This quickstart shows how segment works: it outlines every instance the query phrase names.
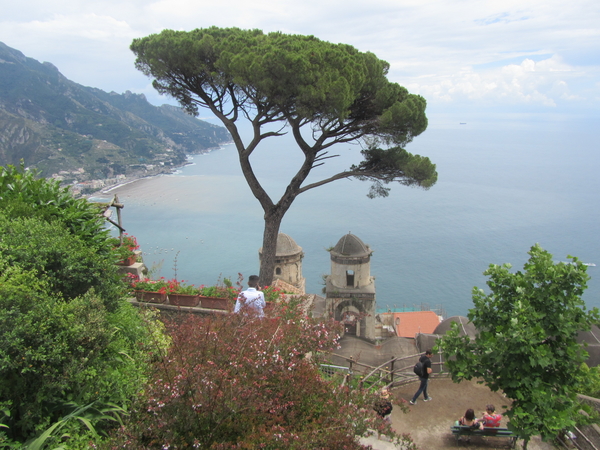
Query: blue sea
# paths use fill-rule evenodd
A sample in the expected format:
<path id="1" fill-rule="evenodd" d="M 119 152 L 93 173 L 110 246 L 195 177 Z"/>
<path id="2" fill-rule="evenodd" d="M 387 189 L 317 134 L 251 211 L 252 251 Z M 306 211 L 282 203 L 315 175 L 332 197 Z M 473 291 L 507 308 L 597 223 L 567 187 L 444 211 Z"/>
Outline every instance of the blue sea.
<path id="1" fill-rule="evenodd" d="M 341 180 L 300 195 L 284 218 L 280 231 L 290 235 L 304 250 L 303 270 L 308 292 L 321 293 L 324 275 L 330 272 L 329 248 L 348 232 L 356 235 L 374 250 L 370 272 L 376 279 L 378 309 L 428 308 L 442 311 L 446 317 L 465 314 L 472 307 L 471 292 L 474 286 L 485 289 L 486 277 L 482 274 L 490 264 L 512 263 L 514 271 L 522 269 L 531 246 L 538 243 L 553 255 L 555 261 L 567 261 L 568 254 L 599 266 L 587 268 L 591 277 L 584 298 L 588 307 L 600 307 L 600 213 L 598 200 L 600 189 L 600 131 L 590 123 L 557 119 L 550 121 L 479 121 L 475 118 L 463 125 L 457 120 L 430 120 L 430 128 L 406 147 L 410 152 L 428 156 L 436 163 L 440 179 L 429 191 L 392 184 L 389 198 L 367 199 L 368 182 Z M 155 276 L 176 277 L 195 284 L 212 284 L 223 278 L 237 279 L 239 272 L 245 277 L 259 272 L 258 251 L 262 244 L 263 212 L 242 176 L 233 144 L 220 149 L 189 158 L 191 163 L 176 173 L 131 183 L 102 195 L 107 198 L 116 193 L 124 204 L 123 223 L 128 233 L 137 236 L 147 265 Z M 302 159 L 291 137 L 268 139 L 252 158 L 258 176 L 270 194 L 277 199 Z M 314 170 L 309 181 L 316 181 L 360 161 L 359 146 L 343 145 L 331 150 L 329 155 L 339 155 Z"/>

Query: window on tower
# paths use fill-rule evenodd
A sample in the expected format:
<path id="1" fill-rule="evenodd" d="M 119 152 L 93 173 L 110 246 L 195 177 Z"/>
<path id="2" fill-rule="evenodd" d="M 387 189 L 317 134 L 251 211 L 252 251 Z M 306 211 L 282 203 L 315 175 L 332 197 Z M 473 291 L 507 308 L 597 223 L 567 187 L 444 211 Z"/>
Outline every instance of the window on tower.
<path id="1" fill-rule="evenodd" d="M 346 272 L 346 280 L 347 284 L 345 284 L 349 287 L 354 287 L 354 271 L 350 270 L 349 270 L 347 271 Z"/>

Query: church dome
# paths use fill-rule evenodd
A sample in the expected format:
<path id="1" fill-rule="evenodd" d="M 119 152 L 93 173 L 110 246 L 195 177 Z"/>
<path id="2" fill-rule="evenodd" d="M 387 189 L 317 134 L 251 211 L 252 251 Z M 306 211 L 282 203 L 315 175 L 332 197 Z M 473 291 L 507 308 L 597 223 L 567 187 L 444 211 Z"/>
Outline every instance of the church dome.
<path id="1" fill-rule="evenodd" d="M 333 252 L 341 256 L 347 257 L 358 258 L 370 256 L 371 252 L 370 248 L 365 244 L 356 236 L 349 233 L 340 239 L 332 251 Z"/>
<path id="2" fill-rule="evenodd" d="M 276 249 L 276 256 L 286 256 L 295 255 L 302 252 L 302 248 L 288 235 L 283 233 L 279 233 L 278 235 Z"/>
<path id="3" fill-rule="evenodd" d="M 458 323 L 460 328 L 460 335 L 467 335 L 471 337 L 476 337 L 477 331 L 473 323 L 468 320 L 468 318 L 461 316 L 453 316 L 442 321 L 436 328 L 433 333 L 437 335 L 443 335 L 450 330 L 453 322 Z"/>

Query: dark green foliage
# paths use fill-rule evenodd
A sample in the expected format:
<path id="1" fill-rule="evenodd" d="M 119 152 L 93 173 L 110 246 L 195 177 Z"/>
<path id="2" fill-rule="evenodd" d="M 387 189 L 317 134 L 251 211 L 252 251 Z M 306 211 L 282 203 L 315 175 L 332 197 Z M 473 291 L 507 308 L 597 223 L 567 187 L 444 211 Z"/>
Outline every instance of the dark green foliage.
<path id="1" fill-rule="evenodd" d="M 375 147 L 370 147 L 362 152 L 365 159 L 358 166 L 354 165 L 350 168 L 358 174 L 362 171 L 368 174 L 377 174 L 377 176 L 372 175 L 364 177 L 360 175 L 355 175 L 360 180 L 372 178 L 373 182 L 371 189 L 368 195 L 370 198 L 381 197 L 386 197 L 390 189 L 383 186 L 394 181 L 406 186 L 413 186 L 417 185 L 425 189 L 429 189 L 437 180 L 437 174 L 435 167 L 428 158 L 417 155 L 412 155 L 404 149 L 400 147 L 393 147 L 385 150 Z M 401 172 L 404 176 L 399 179 L 397 178 Z"/>
<path id="2" fill-rule="evenodd" d="M 106 243 L 109 233 L 104 227 L 105 221 L 101 214 L 100 205 L 92 203 L 84 199 L 74 199 L 68 188 L 62 188 L 57 180 L 39 178 L 36 171 L 25 170 L 23 164 L 19 167 L 9 165 L 5 167 L 0 167 L 0 210 L 4 210 L 11 217 L 27 216 L 25 217 L 37 216 L 47 220 L 56 219 L 62 222 L 70 232 L 84 241 L 98 251 L 106 250 Z"/>
<path id="3" fill-rule="evenodd" d="M 97 401 L 84 406 L 80 406 L 74 402 L 65 403 L 65 409 L 68 413 L 43 432 L 40 436 L 26 442 L 24 447 L 28 450 L 42 450 L 46 448 L 55 448 L 55 450 L 65 448 L 72 450 L 86 450 L 95 445 L 93 443 L 99 439 L 98 429 L 102 427 L 106 422 L 119 422 L 119 414 L 127 412 L 119 407 L 112 404 L 104 405 Z M 64 441 L 68 437 L 68 445 L 64 447 Z M 58 443 L 63 444 L 58 447 L 54 447 Z M 81 432 L 82 427 L 85 427 L 85 431 Z"/>
<path id="4" fill-rule="evenodd" d="M 526 443 L 532 435 L 540 435 L 545 439 L 552 439 L 562 430 L 574 425 L 573 409 L 575 396 L 581 387 L 581 377 L 585 375 L 580 366 L 587 354 L 577 342 L 577 332 L 589 330 L 591 324 L 598 321 L 598 309 L 587 311 L 581 297 L 589 277 L 586 272 L 587 267 L 576 258 L 570 263 L 554 263 L 551 255 L 536 244 L 529 252 L 531 256 L 523 271 L 509 273 L 510 265 L 491 265 L 484 274 L 490 277 L 488 283 L 491 294 L 474 287 L 473 294 L 474 308 L 469 311 L 468 317 L 476 327 L 479 333 L 475 340 L 460 335 L 457 325 L 442 339 L 439 345 L 454 380 L 482 378 L 493 391 L 501 390 L 514 402 L 507 414 L 510 418 L 509 427 L 519 432 Z"/>
<path id="5" fill-rule="evenodd" d="M 281 221 L 297 196 L 306 191 L 340 179 L 356 178 L 373 182 L 369 197 L 386 196 L 389 189 L 383 186 L 391 182 L 428 188 L 435 184 L 437 177 L 435 166 L 426 158 L 410 154 L 401 148 L 427 128 L 426 100 L 387 80 L 389 64 L 370 53 L 360 52 L 352 46 L 321 41 L 313 36 L 289 35 L 278 32 L 266 34 L 259 30 L 211 27 L 188 32 L 168 30 L 132 41 L 131 49 L 136 55 L 136 68 L 154 79 L 153 86 L 161 93 L 171 95 L 190 113 L 197 115 L 200 108 L 207 108 L 220 119 L 230 133 L 238 151 L 242 171 L 251 190 L 264 210 L 265 224 L 260 274 L 261 284 L 270 285 L 273 276 L 277 237 Z M 264 139 L 279 136 L 289 131 L 305 158 L 279 200 L 273 201 L 254 173 L 250 157 Z M 387 149 L 371 147 L 363 153 L 365 160 L 360 164 L 316 182 L 304 184 L 310 172 L 329 158 L 328 149 L 337 144 L 352 142 L 364 143 L 368 141 L 398 146 Z M 252 137 L 245 143 L 236 124 L 241 120 L 250 121 L 252 128 Z M 281 162 L 287 158 L 282 153 Z"/>
<path id="6" fill-rule="evenodd" d="M 52 442 L 52 433 L 59 430 L 70 435 L 68 448 L 87 449 L 95 431 L 101 432 L 109 423 L 105 412 L 126 408 L 144 383 L 149 353 L 145 346 L 151 335 L 160 335 L 160 329 L 151 332 L 137 310 L 121 299 L 126 288 L 114 265 L 116 257 L 97 206 L 82 199 L 76 200 L 55 181 L 36 178 L 35 173 L 11 166 L 0 169 L 0 410 L 6 414 L 1 423 L 7 426 L 4 437 L 0 432 L 0 447 L 15 446 L 37 436 L 37 443 Z M 92 431 L 81 431 L 82 424 Z M 33 441 L 27 448 L 36 448 Z"/>
<path id="7" fill-rule="evenodd" d="M 265 35 L 260 30 L 222 29 L 213 27 L 189 32 L 165 30 L 160 34 L 134 40 L 131 47 L 137 56 L 136 67 L 146 74 L 155 78 L 154 85 L 160 92 L 168 93 L 179 100 L 191 113 L 197 113 L 199 106 L 210 107 L 233 120 L 237 119 L 238 108 L 247 113 L 263 115 L 267 121 L 311 123 L 322 130 L 332 132 L 328 137 L 359 138 L 364 135 L 376 135 L 398 144 L 405 144 L 426 129 L 425 101 L 422 97 L 411 94 L 404 88 L 386 79 L 389 64 L 370 53 L 362 53 L 349 45 L 328 43 L 312 36 L 288 35 L 277 32 Z M 232 109 L 225 108 L 224 98 L 236 99 Z"/>
<path id="8" fill-rule="evenodd" d="M 135 395 L 144 379 L 145 355 L 139 344 L 147 339 L 147 331 L 137 312 L 128 304 L 123 304 L 113 313 L 109 313 L 95 294 L 89 294 L 66 301 L 50 292 L 46 282 L 37 278 L 37 273 L 25 270 L 0 256 L 0 405 L 9 409 L 11 415 L 3 422 L 9 426 L 7 433 L 12 439 L 23 440 L 36 434 L 67 414 L 72 408 L 71 401 L 84 406 L 97 400 L 125 405 Z"/>
<path id="9" fill-rule="evenodd" d="M 10 220 L 0 212 L 0 253 L 6 261 L 19 266 L 26 270 L 35 272 L 40 279 L 45 281 L 50 291 L 68 300 L 87 293 L 91 289 L 96 291 L 108 309 L 114 310 L 120 298 L 125 292 L 123 283 L 117 271 L 112 253 L 101 254 L 95 251 L 79 238 L 70 234 L 59 221 L 43 222 L 36 218 L 18 218 Z"/>

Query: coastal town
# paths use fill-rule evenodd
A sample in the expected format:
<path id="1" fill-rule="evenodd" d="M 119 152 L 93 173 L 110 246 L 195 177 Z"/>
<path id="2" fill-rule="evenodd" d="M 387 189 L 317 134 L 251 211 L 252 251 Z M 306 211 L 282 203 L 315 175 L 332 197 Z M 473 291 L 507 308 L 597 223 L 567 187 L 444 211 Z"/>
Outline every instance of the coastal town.
<path id="1" fill-rule="evenodd" d="M 69 171 L 67 170 L 62 170 L 57 173 L 53 173 L 49 178 L 55 179 L 65 186 L 69 186 L 71 191 L 76 198 L 89 196 L 101 190 L 105 190 L 143 178 L 173 173 L 181 167 L 185 166 L 188 162 L 182 165 L 173 163 L 166 154 L 156 155 L 156 161 L 151 164 L 140 164 L 132 165 L 127 167 L 127 175 L 123 174 L 117 174 L 112 177 L 97 179 L 91 179 L 89 174 L 84 167 Z"/>

